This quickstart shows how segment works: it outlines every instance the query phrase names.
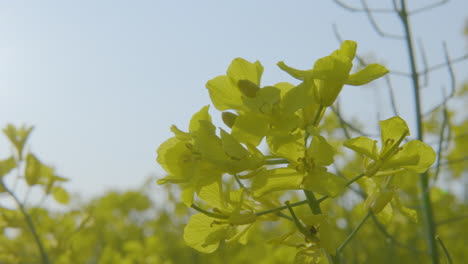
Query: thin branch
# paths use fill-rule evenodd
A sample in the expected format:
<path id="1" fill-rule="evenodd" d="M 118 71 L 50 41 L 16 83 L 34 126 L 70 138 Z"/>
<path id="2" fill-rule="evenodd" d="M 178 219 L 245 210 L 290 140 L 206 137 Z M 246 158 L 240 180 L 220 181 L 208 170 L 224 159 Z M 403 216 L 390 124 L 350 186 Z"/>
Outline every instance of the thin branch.
<path id="1" fill-rule="evenodd" d="M 279 207 L 275 207 L 277 208 L 270 209 L 256 213 L 257 218 L 259 216 L 265 215 L 271 213 L 275 213 L 288 208 L 287 206 L 281 206 Z M 293 203 L 292 203 L 288 206 L 293 207 L 299 206 L 305 204 L 306 204 L 309 202 L 306 200 L 304 200 L 299 202 Z"/>
<path id="2" fill-rule="evenodd" d="M 339 0 L 334 0 L 335 3 L 341 7 L 351 12 L 366 12 L 366 10 L 362 8 L 358 8 L 350 6 L 346 4 Z M 391 9 L 379 8 L 371 8 L 373 9 L 368 9 L 373 13 L 393 13 L 393 10 Z"/>
<path id="3" fill-rule="evenodd" d="M 0 180 L 0 184 L 3 189 L 12 197 L 19 208 L 25 219 L 32 235 L 35 241 L 41 256 L 42 262 L 44 264 L 50 264 L 49 259 L 42 242 L 35 227 L 31 217 L 24 206 L 15 194 L 4 184 L 3 180 Z"/>
<path id="4" fill-rule="evenodd" d="M 443 220 L 442 220 L 436 223 L 437 226 L 438 224 L 438 226 L 447 224 L 452 223 L 457 221 L 461 221 L 467 219 L 468 219 L 468 215 L 462 215 L 460 216 L 453 217 Z"/>
<path id="5" fill-rule="evenodd" d="M 449 252 L 448 251 L 445 245 L 441 239 L 439 235 L 438 236 L 437 234 L 436 239 L 439 243 L 442 248 L 445 255 L 447 259 L 447 263 L 449 264 L 452 264 L 453 262 Z"/>
<path id="6" fill-rule="evenodd" d="M 388 232 L 383 224 L 381 223 L 380 222 L 374 214 L 372 214 L 372 218 L 375 224 L 378 229 L 387 239 L 391 241 L 391 243 L 399 247 L 406 249 L 415 253 L 420 254 L 429 255 L 429 253 L 425 251 L 423 251 L 408 245 L 406 245 L 398 241 L 395 237 L 388 233 Z"/>
<path id="7" fill-rule="evenodd" d="M 220 219 L 224 219 L 224 220 L 229 218 L 229 216 L 219 214 L 212 212 L 207 211 L 199 207 L 194 204 L 192 204 L 191 207 L 192 208 L 199 212 L 204 214 L 210 217 Z"/>
<path id="8" fill-rule="evenodd" d="M 427 69 L 428 72 L 434 71 L 445 67 L 447 66 L 447 61 L 443 63 L 436 64 L 432 66 Z M 468 59 L 468 54 L 466 54 L 449 61 L 451 65 L 452 63 L 452 65 L 463 61 L 467 59 Z M 420 73 L 418 72 L 418 74 L 422 74 Z"/>
<path id="9" fill-rule="evenodd" d="M 361 0 L 361 4 L 363 5 L 364 12 L 365 12 L 371 25 L 377 33 L 379 35 L 382 37 L 395 39 L 402 40 L 405 38 L 402 36 L 386 33 L 382 31 L 373 17 L 372 13 L 374 13 L 369 8 L 367 4 L 366 0 Z M 393 14 L 393 9 L 392 12 Z"/>
<path id="10" fill-rule="evenodd" d="M 398 4 L 397 0 L 392 0 L 393 12 L 393 13 L 398 14 L 400 14 L 401 10 L 398 6 Z"/>
<path id="11" fill-rule="evenodd" d="M 394 93 L 392 83 L 391 85 L 391 80 L 386 74 L 384 78 L 385 79 L 389 92 L 391 105 L 392 109 L 394 115 L 397 116 L 399 115 L 398 110 L 396 105 L 396 101 Z"/>
<path id="12" fill-rule="evenodd" d="M 460 159 L 447 160 L 443 162 L 441 162 L 441 166 L 450 165 L 454 164 L 468 161 L 468 156 L 464 156 L 466 157 L 458 158 Z"/>
<path id="13" fill-rule="evenodd" d="M 448 123 L 448 115 L 446 107 L 446 105 L 444 105 L 443 112 L 443 119 L 440 132 L 439 135 L 438 150 L 436 164 L 436 170 L 434 174 L 434 184 L 437 180 L 440 172 L 440 163 L 443 147 L 442 147 L 444 140 L 444 135 L 445 129 Z"/>
<path id="14" fill-rule="evenodd" d="M 258 212 L 257 211 L 256 216 L 266 215 L 265 214 L 273 213 L 289 208 L 286 206 L 282 206 L 275 208 L 266 210 L 264 211 Z M 360 179 L 366 175 L 363 173 L 361 173 L 347 182 L 345 185 L 345 187 L 347 187 Z M 308 200 L 305 200 L 293 203 L 292 203 L 288 206 L 293 207 L 294 207 L 306 204 L 308 203 Z M 318 199 L 317 202 L 319 204 L 329 198 L 331 197 L 329 195 L 325 195 Z"/>
<path id="15" fill-rule="evenodd" d="M 357 133 L 364 136 L 371 137 L 375 136 L 376 135 L 372 135 L 368 134 L 357 128 L 342 118 L 341 114 L 340 113 L 335 107 L 331 106 L 332 111 L 335 113 L 338 118 L 340 123 L 343 124 L 351 130 L 352 130 Z"/>
<path id="16" fill-rule="evenodd" d="M 286 159 L 276 159 L 274 160 L 267 160 L 265 161 L 265 165 L 272 165 L 285 164 L 289 164 L 289 161 Z"/>
<path id="17" fill-rule="evenodd" d="M 391 104 L 394 115 L 398 115 L 398 111 L 396 105 L 396 101 L 393 90 L 393 87 L 391 83 L 390 77 L 387 75 L 385 75 L 384 78 L 389 89 Z M 338 31 L 336 24 L 332 25 L 335 36 L 340 43 L 344 40 L 342 38 Z M 364 67 L 368 65 L 363 58 L 361 58 L 357 53 L 355 57 L 360 65 L 360 66 Z M 391 74 L 398 75 L 406 77 L 410 77 L 410 74 L 396 71 L 390 71 L 389 73 Z M 344 120 L 341 117 L 339 109 L 336 109 L 332 108 L 335 113 L 337 113 L 341 124 Z M 360 132 L 361 135 L 365 135 L 361 130 Z"/>
<path id="18" fill-rule="evenodd" d="M 412 15 L 424 12 L 428 10 L 433 9 L 437 7 L 445 4 L 448 3 L 448 0 L 442 0 L 442 1 L 428 5 L 424 7 L 419 8 L 408 12 L 408 15 Z"/>
<path id="19" fill-rule="evenodd" d="M 236 174 L 232 175 L 234 176 L 234 178 L 240 187 L 241 188 L 245 189 L 245 186 L 244 185 Z"/>
<path id="20" fill-rule="evenodd" d="M 412 36 L 410 26 L 408 13 L 406 9 L 406 4 L 405 0 L 401 0 L 400 3 L 401 8 L 399 16 L 403 26 L 405 34 L 406 45 L 408 50 L 409 60 L 412 76 L 412 83 L 414 95 L 415 109 L 417 133 L 417 139 L 423 141 L 424 139 L 424 133 L 422 124 L 421 97 L 420 92 L 419 75 L 416 67 L 416 63 L 412 40 Z M 419 181 L 421 189 L 421 199 L 423 211 L 423 215 L 425 224 L 425 231 L 432 263 L 437 264 L 439 263 L 439 255 L 435 239 L 436 229 L 434 222 L 433 210 L 431 200 L 429 189 L 429 174 L 426 172 L 419 175 Z"/>
<path id="21" fill-rule="evenodd" d="M 447 68 L 449 72 L 450 82 L 451 86 L 450 87 L 450 93 L 448 96 L 448 98 L 450 98 L 454 96 L 456 87 L 456 81 L 455 76 L 449 54 L 448 53 L 447 46 L 445 42 L 443 42 L 444 54 L 446 61 Z"/>
<path id="22" fill-rule="evenodd" d="M 398 71 L 389 69 L 389 73 L 387 74 L 399 76 L 410 78 L 411 78 L 411 74 L 410 73 Z"/>
<path id="23" fill-rule="evenodd" d="M 428 62 L 424 46 L 422 41 L 420 40 L 422 39 L 418 39 L 419 50 L 421 51 L 421 56 L 423 64 L 423 69 L 424 69 L 421 75 L 424 77 L 424 82 L 422 86 L 427 88 L 429 80 L 428 67 Z"/>
<path id="24" fill-rule="evenodd" d="M 352 232 L 338 248 L 336 251 L 336 255 L 339 255 L 341 252 L 346 246 L 354 237 L 359 230 L 369 217 L 372 214 L 371 211 L 368 211 L 368 212 Z"/>
<path id="25" fill-rule="evenodd" d="M 351 136 L 344 121 L 341 117 L 340 112 L 340 105 L 338 100 L 338 103 L 336 105 L 336 109 L 332 108 L 333 111 L 338 118 L 340 125 L 340 126 L 342 129 L 346 138 L 349 139 L 351 138 Z"/>
<path id="26" fill-rule="evenodd" d="M 304 193 L 307 199 L 308 203 L 309 206 L 313 214 L 321 214 L 322 212 L 320 207 L 320 203 L 317 200 L 315 196 L 312 191 L 306 190 L 304 190 Z"/>

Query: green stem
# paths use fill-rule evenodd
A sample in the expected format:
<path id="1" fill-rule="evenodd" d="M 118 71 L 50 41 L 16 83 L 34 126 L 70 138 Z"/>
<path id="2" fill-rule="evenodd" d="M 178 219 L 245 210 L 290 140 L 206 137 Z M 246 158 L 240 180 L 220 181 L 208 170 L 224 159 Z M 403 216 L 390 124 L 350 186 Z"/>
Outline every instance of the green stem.
<path id="1" fill-rule="evenodd" d="M 313 192 L 308 190 L 304 190 L 304 193 L 307 199 L 308 203 L 309 206 L 313 214 L 321 214 L 322 212 L 320 207 L 320 203 L 317 200 Z"/>
<path id="2" fill-rule="evenodd" d="M 265 161 L 265 165 L 270 165 L 285 164 L 289 164 L 289 161 L 286 159 L 275 159 L 273 160 L 267 160 Z"/>
<path id="3" fill-rule="evenodd" d="M 307 230 L 301 222 L 300 222 L 291 206 L 290 205 L 289 201 L 286 201 L 285 204 L 287 207 L 290 213 L 295 224 L 299 231 L 307 237 L 311 236 L 309 235 Z"/>
<path id="4" fill-rule="evenodd" d="M 256 213 L 256 216 L 260 216 L 281 211 L 288 208 L 288 206 L 287 206 L 281 206 L 276 208 L 270 209 Z M 306 204 L 309 202 L 307 200 L 303 200 L 303 201 L 292 203 L 289 205 L 290 207 L 294 207 Z"/>
<path id="5" fill-rule="evenodd" d="M 454 263 L 453 262 L 451 257 L 445 245 L 438 235 L 437 234 L 436 239 L 439 243 L 442 248 L 445 255 L 447 259 L 447 263 L 450 264 Z"/>
<path id="6" fill-rule="evenodd" d="M 224 220 L 229 218 L 229 216 L 219 214 L 207 211 L 199 207 L 194 204 L 192 204 L 191 207 L 192 208 L 199 212 L 204 214 L 210 217 L 220 219 L 224 219 Z"/>
<path id="7" fill-rule="evenodd" d="M 245 189 L 245 186 L 244 185 L 236 174 L 232 175 L 234 176 L 234 178 L 240 187 L 241 188 Z"/>
<path id="8" fill-rule="evenodd" d="M 326 108 L 322 105 L 321 104 L 317 110 L 316 114 L 312 123 L 314 127 L 315 126 L 318 126 L 321 120 L 322 113 L 325 109 Z"/>
<path id="9" fill-rule="evenodd" d="M 3 181 L 0 181 L 0 183 L 4 190 L 12 197 L 19 208 L 25 219 L 27 223 L 29 229 L 32 234 L 37 246 L 41 256 L 42 262 L 44 264 L 49 264 L 50 262 L 47 254 L 45 250 L 42 242 L 39 236 L 32 220 L 25 207 L 24 206 L 15 194 L 5 185 Z"/>
<path id="10" fill-rule="evenodd" d="M 338 248 L 336 251 L 336 256 L 338 256 L 341 252 L 352 239 L 369 217 L 371 214 L 370 210 L 359 223 L 356 227 L 351 233 L 345 240 Z"/>
<path id="11" fill-rule="evenodd" d="M 420 93 L 419 74 L 416 68 L 416 62 L 413 48 L 411 31 L 408 19 L 408 13 L 407 13 L 405 0 L 400 0 L 401 8 L 399 15 L 403 25 L 405 33 L 406 45 L 408 50 L 410 62 L 412 80 L 416 110 L 415 112 L 416 116 L 417 134 L 417 138 L 423 142 L 423 132 L 422 121 L 421 102 Z M 429 250 L 432 257 L 432 264 L 439 264 L 439 256 L 435 237 L 436 229 L 430 195 L 429 188 L 428 173 L 421 173 L 419 179 L 421 190 L 421 196 L 423 212 L 423 215 Z"/>
<path id="12" fill-rule="evenodd" d="M 276 212 L 281 211 L 288 208 L 287 206 L 281 206 L 276 208 L 270 209 L 256 213 L 256 216 L 259 216 L 271 213 L 275 213 Z M 362 173 L 352 179 L 345 184 L 345 186 L 348 186 L 355 182 L 364 176 L 365 174 Z M 307 199 L 302 201 L 292 203 L 288 206 L 293 207 L 294 207 L 306 204 L 309 204 L 309 202 Z M 318 204 L 331 197 L 327 195 L 326 195 L 316 200 L 317 204 Z"/>

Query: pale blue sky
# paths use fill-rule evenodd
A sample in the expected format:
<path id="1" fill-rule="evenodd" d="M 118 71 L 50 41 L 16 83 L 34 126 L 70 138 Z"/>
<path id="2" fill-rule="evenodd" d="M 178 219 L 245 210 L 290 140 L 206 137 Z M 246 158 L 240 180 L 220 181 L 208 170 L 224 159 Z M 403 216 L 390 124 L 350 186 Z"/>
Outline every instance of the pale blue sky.
<path id="1" fill-rule="evenodd" d="M 155 161 L 155 151 L 158 145 L 170 136 L 169 128 L 172 123 L 184 129 L 192 114 L 210 101 L 204 86 L 207 80 L 224 73 L 231 60 L 236 57 L 243 57 L 251 61 L 260 60 L 265 67 L 264 85 L 293 80 L 274 65 L 282 59 L 291 66 L 299 68 L 311 68 L 315 59 L 327 55 L 339 46 L 330 25 L 335 22 L 344 38 L 358 41 L 358 53 L 372 56 L 392 69 L 407 71 L 406 48 L 399 41 L 382 39 L 376 35 L 363 14 L 345 12 L 331 1 L 281 1 L 277 0 L 195 1 L 133 1 L 99 0 L 61 1 L 42 0 L 38 1 L 0 1 L 0 123 L 2 127 L 9 123 L 35 125 L 35 130 L 30 139 L 30 147 L 43 161 L 56 167 L 60 175 L 72 179 L 67 188 L 90 196 L 111 188 L 125 188 L 140 185 L 150 173 L 162 175 L 162 171 Z M 412 19 L 414 34 L 424 42 L 430 63 L 443 62 L 442 40 L 446 40 L 452 57 L 461 56 L 466 50 L 466 43 L 462 35 L 464 22 L 468 15 L 468 1 L 454 0 L 445 6 L 425 14 L 419 14 Z M 382 118 L 390 116 L 386 91 L 382 82 L 368 88 L 345 87 L 341 99 L 348 116 L 364 112 L 361 118 L 376 125 L 376 106 L 384 106 L 379 114 Z M 403 117 L 411 124 L 412 114 L 410 83 L 402 78 L 394 78 Z M 431 77 L 432 85 L 422 92 L 428 103 L 423 107 L 428 108 L 441 96 L 440 86 L 448 86 L 446 70 L 442 70 Z M 393 16 L 385 15 L 376 17 L 385 30 L 401 35 L 400 22 Z M 455 69 L 459 80 L 466 79 L 468 63 L 456 64 Z M 0 157 L 5 158 L 10 151 L 3 136 L 0 140 Z M 218 112 L 211 108 L 211 115 L 218 116 Z M 410 1 L 419 3 L 428 1 Z"/>

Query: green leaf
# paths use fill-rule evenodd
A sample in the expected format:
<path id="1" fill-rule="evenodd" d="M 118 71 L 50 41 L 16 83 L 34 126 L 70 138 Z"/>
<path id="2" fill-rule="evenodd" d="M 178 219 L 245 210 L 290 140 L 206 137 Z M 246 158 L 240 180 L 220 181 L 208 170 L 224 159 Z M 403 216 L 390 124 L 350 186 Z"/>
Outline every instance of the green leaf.
<path id="1" fill-rule="evenodd" d="M 389 72 L 385 67 L 379 64 L 369 64 L 363 69 L 353 74 L 351 74 L 345 83 L 349 85 L 357 86 L 366 84 L 370 82 L 383 76 Z"/>
<path id="2" fill-rule="evenodd" d="M 53 169 L 44 165 L 38 160 L 34 154 L 29 153 L 26 157 L 26 161 L 25 176 L 26 181 L 29 186 L 35 185 L 40 183 L 41 178 L 50 178 L 53 174 Z"/>
<path id="3" fill-rule="evenodd" d="M 55 200 L 60 203 L 63 204 L 68 204 L 70 198 L 68 193 L 66 190 L 59 186 L 54 186 L 52 190 L 52 194 Z"/>
<path id="4" fill-rule="evenodd" d="M 347 140 L 343 143 L 344 146 L 353 150 L 358 153 L 371 158 L 374 160 L 378 160 L 377 145 L 377 141 L 368 138 L 363 136 Z"/>
<path id="5" fill-rule="evenodd" d="M 34 127 L 30 127 L 22 126 L 18 128 L 10 124 L 5 128 L 3 130 L 4 134 L 7 136 L 10 141 L 15 147 L 19 160 L 22 160 L 22 156 L 24 147 L 27 140 L 30 134 Z"/>
<path id="6" fill-rule="evenodd" d="M 200 252 L 207 253 L 211 253 L 215 251 L 219 246 L 220 241 L 225 239 L 227 236 L 226 232 L 227 230 L 227 225 L 213 224 L 214 219 L 207 216 L 203 214 L 196 214 L 191 216 L 189 221 L 187 225 L 184 229 L 184 239 L 187 245 L 191 247 Z"/>
<path id="7" fill-rule="evenodd" d="M 303 174 L 297 172 L 296 170 L 288 168 L 280 168 L 264 171 L 256 175 L 253 179 L 251 188 L 253 192 L 254 197 L 260 197 L 274 191 L 289 190 L 299 189 L 303 179 Z"/>
<path id="8" fill-rule="evenodd" d="M 12 169 L 16 168 L 17 165 L 15 159 L 12 157 L 9 158 L 4 160 L 1 160 L 0 163 L 0 179 L 5 175 L 9 173 Z"/>

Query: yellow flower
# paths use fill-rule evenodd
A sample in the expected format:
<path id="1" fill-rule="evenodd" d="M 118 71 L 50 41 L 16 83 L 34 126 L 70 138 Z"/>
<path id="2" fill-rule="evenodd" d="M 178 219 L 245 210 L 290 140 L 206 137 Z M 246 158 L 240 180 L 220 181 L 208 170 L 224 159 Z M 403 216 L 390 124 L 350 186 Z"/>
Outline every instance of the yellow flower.
<path id="1" fill-rule="evenodd" d="M 370 162 L 366 162 L 366 175 L 370 177 L 376 175 L 386 175 L 398 173 L 407 170 L 418 173 L 423 173 L 432 165 L 435 160 L 436 154 L 432 148 L 419 140 L 412 140 L 400 146 L 403 140 L 410 135 L 409 129 L 405 121 L 399 117 L 397 116 L 380 122 L 381 130 L 381 148 L 378 152 L 377 141 L 363 136 L 351 139 L 344 142 L 345 146 L 367 157 Z"/>

